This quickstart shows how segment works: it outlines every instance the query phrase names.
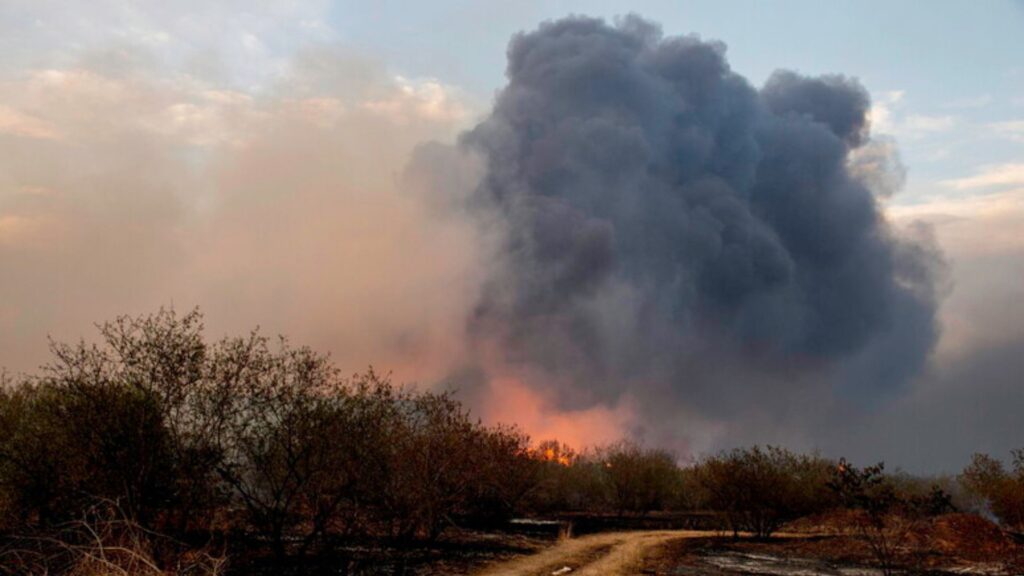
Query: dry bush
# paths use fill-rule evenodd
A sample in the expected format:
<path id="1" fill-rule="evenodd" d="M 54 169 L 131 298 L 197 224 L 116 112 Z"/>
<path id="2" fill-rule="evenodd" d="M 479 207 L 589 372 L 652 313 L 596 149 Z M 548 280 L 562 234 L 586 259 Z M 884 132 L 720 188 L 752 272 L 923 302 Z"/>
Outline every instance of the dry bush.
<path id="1" fill-rule="evenodd" d="M 352 480 L 344 464 L 348 417 L 347 392 L 327 358 L 304 348 L 292 349 L 283 339 L 276 350 L 272 350 L 267 339 L 253 333 L 249 338 L 224 341 L 212 351 L 209 369 L 210 377 L 199 394 L 197 418 L 211 439 L 218 455 L 215 468 L 230 494 L 232 504 L 242 510 L 249 527 L 268 542 L 275 554 L 285 557 L 287 540 L 298 537 L 302 549 L 308 548 L 325 532 L 339 509 Z"/>
<path id="2" fill-rule="evenodd" d="M 528 437 L 513 428 L 487 427 L 471 419 L 467 410 L 448 393 L 411 393 L 395 392 L 389 415 L 382 422 L 380 443 L 375 445 L 376 479 L 366 486 L 366 496 L 374 515 L 393 542 L 403 546 L 418 538 L 435 541 L 447 527 L 465 517 L 474 522 L 493 522 L 510 517 L 537 481 L 537 467 L 530 457 Z"/>
<path id="3" fill-rule="evenodd" d="M 155 315 L 135 319 L 123 318 L 100 326 L 102 345 L 50 343 L 54 359 L 39 376 L 8 384 L 0 394 L 0 491 L 7 506 L 6 520 L 41 527 L 70 520 L 95 498 L 116 499 L 133 519 L 161 531 L 182 531 L 206 516 L 203 512 L 215 506 L 211 472 L 214 456 L 202 433 L 190 425 L 187 401 L 199 385 L 206 348 L 200 337 L 201 321 L 196 312 L 180 317 L 166 310 Z"/>
<path id="4" fill-rule="evenodd" d="M 525 508 L 534 514 L 547 514 L 559 512 L 606 512 L 611 510 L 612 495 L 609 479 L 599 459 L 592 453 L 578 453 L 568 446 L 555 440 L 546 440 L 538 445 L 532 452 L 532 458 L 538 463 L 538 477 L 535 489 L 529 495 Z"/>
<path id="5" fill-rule="evenodd" d="M 386 426 L 386 434 L 383 482 L 377 486 L 375 501 L 378 505 L 378 513 L 386 525 L 388 534 L 394 541 L 404 545 L 420 535 L 434 541 L 445 527 L 453 523 L 453 516 L 473 495 L 479 472 L 478 463 L 482 461 L 484 446 L 476 425 L 461 406 L 448 394 L 427 394 L 404 396 L 396 403 L 394 417 Z"/>
<path id="6" fill-rule="evenodd" d="M 497 525 L 510 519 L 525 508 L 527 500 L 539 485 L 544 464 L 530 448 L 530 438 L 518 429 L 510 426 L 479 428 L 480 442 L 477 474 L 479 479 L 475 482 L 475 490 L 467 504 L 465 512 L 471 521 L 488 525 Z"/>
<path id="7" fill-rule="evenodd" d="M 169 451 L 167 435 L 154 399 L 145 392 L 106 381 L 71 386 L 64 380 L 44 380 L 37 383 L 28 383 L 9 392 L 0 401 L 0 418 L 8 429 L 0 441 L 0 486 L 19 522 L 29 522 L 41 526 L 66 521 L 95 498 L 118 499 L 133 517 L 145 522 L 155 518 L 173 497 L 174 463 Z"/>
<path id="8" fill-rule="evenodd" d="M 627 512 L 642 514 L 652 511 L 666 509 L 676 498 L 681 486 L 681 480 L 678 467 L 672 454 L 663 450 L 645 448 L 635 443 L 621 442 L 598 450 L 597 455 L 611 488 L 612 504 L 616 512 L 621 515 Z"/>
<path id="9" fill-rule="evenodd" d="M 578 454 L 569 447 L 554 440 L 542 442 L 533 452 L 533 458 L 540 464 L 538 485 L 530 495 L 527 509 L 540 513 L 585 511 L 594 513 L 639 514 L 670 508 L 678 502 L 681 485 L 680 471 L 672 454 L 662 450 L 645 448 L 638 444 L 624 441 Z"/>
<path id="10" fill-rule="evenodd" d="M 929 517 L 944 513 L 951 506 L 949 496 L 936 487 L 925 496 L 902 493 L 898 488 L 898 484 L 884 474 L 884 463 L 859 469 L 842 458 L 834 469 L 829 485 L 841 503 L 853 512 L 847 516 L 849 529 L 867 544 L 883 573 L 887 576 L 896 572 L 900 562 L 921 564 L 922 559 L 915 554 L 922 551 L 911 546 L 911 539 L 927 525 Z"/>
<path id="11" fill-rule="evenodd" d="M 127 515 L 114 501 L 102 501 L 85 509 L 80 518 L 62 523 L 48 530 L 24 534 L 11 538 L 0 550 L 0 574 L 27 576 L 59 574 L 71 576 L 218 576 L 226 573 L 227 560 L 223 554 L 212 554 L 209 550 L 190 548 L 170 538 L 145 529 Z"/>
<path id="12" fill-rule="evenodd" d="M 778 447 L 738 449 L 703 459 L 695 468 L 694 474 L 703 491 L 707 507 L 722 514 L 726 523 L 735 536 L 741 531 L 748 531 L 760 538 L 767 538 L 785 522 L 830 508 L 834 502 L 826 484 L 832 466 L 830 462 L 816 456 L 798 455 Z"/>
<path id="13" fill-rule="evenodd" d="M 422 393 L 396 386 L 373 371 L 342 379 L 328 358 L 305 348 L 292 348 L 283 338 L 277 347 L 257 333 L 209 344 L 202 337 L 202 315 L 162 310 L 154 315 L 119 319 L 100 326 L 101 343 L 53 344 L 54 362 L 38 377 L 12 382 L 4 374 L 0 394 L 0 528 L 7 532 L 47 534 L 78 520 L 97 497 L 116 502 L 139 528 L 189 541 L 205 538 L 244 539 L 247 550 L 268 548 L 278 556 L 328 552 L 347 541 L 388 538 L 398 543 L 437 538 L 445 528 L 464 517 L 506 518 L 514 513 L 537 480 L 538 463 L 529 455 L 528 438 L 513 429 L 482 426 L 449 394 Z"/>
<path id="14" fill-rule="evenodd" d="M 987 508 L 1006 528 L 1018 532 L 1024 532 L 1024 448 L 1012 452 L 1012 470 L 1008 471 L 1000 461 L 985 454 L 975 454 L 970 464 L 959 477 L 960 482 L 967 492 L 980 500 L 983 508 Z"/>

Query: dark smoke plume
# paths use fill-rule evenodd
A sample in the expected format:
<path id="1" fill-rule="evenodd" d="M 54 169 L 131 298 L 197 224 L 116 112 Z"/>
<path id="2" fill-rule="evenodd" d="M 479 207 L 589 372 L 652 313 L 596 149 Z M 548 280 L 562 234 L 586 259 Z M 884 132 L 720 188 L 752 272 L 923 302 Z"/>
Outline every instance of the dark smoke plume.
<path id="1" fill-rule="evenodd" d="M 540 371 L 566 408 L 615 400 L 627 392 L 653 406 L 666 401 L 685 402 L 707 413 L 729 410 L 754 399 L 784 398 L 783 387 L 809 386 L 868 401 L 898 388 L 920 369 L 936 340 L 935 252 L 926 245 L 895 237 L 881 214 L 869 177 L 850 169 L 852 155 L 870 141 L 867 91 L 855 80 L 841 76 L 805 77 L 789 71 L 776 72 L 759 91 L 728 67 L 723 44 L 690 37 L 664 37 L 657 26 L 633 16 L 609 25 L 598 19 L 571 17 L 514 37 L 508 51 L 507 85 L 498 95 L 491 115 L 462 138 L 462 145 L 483 157 L 486 172 L 470 203 L 483 222 L 502 224 L 505 236 L 496 266 L 469 325 L 472 342 L 497 342 L 507 364 Z"/>

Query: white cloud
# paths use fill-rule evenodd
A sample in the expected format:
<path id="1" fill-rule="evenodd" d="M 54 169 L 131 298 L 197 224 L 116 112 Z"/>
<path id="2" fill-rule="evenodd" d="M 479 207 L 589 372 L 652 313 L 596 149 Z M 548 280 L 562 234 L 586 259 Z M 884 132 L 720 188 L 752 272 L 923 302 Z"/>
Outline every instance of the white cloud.
<path id="1" fill-rule="evenodd" d="M 982 94 L 977 96 L 955 100 L 948 102 L 944 105 L 945 108 L 954 109 L 979 109 L 987 107 L 994 101 L 993 97 L 989 94 Z"/>
<path id="2" fill-rule="evenodd" d="M 957 123 L 956 117 L 949 115 L 929 115 L 913 114 L 907 116 L 899 126 L 899 131 L 914 134 L 928 134 L 948 131 L 955 127 Z"/>
<path id="3" fill-rule="evenodd" d="M 0 36 L 6 40 L 4 53 L 0 55 L 0 71 L 16 72 L 24 66 L 62 68 L 80 65 L 84 58 L 152 58 L 166 68 L 194 73 L 200 70 L 236 86 L 257 87 L 281 77 L 291 54 L 307 45 L 336 40 L 325 22 L 331 8 L 326 0 L 283 2 L 268 0 L 183 0 L 172 2 L 153 0 L 109 0 L 81 3 L 52 0 L 10 0 L 0 4 Z"/>
<path id="4" fill-rule="evenodd" d="M 906 93 L 905 90 L 899 89 L 901 90 L 895 90 L 887 91 L 882 93 L 882 99 L 886 102 L 890 104 L 894 104 L 898 103 L 904 99 Z"/>
<path id="5" fill-rule="evenodd" d="M 872 129 L 875 133 L 886 134 L 893 132 L 892 115 L 893 108 L 901 102 L 905 95 L 905 90 L 893 90 L 884 92 L 877 96 L 868 114 L 869 121 Z"/>
<path id="6" fill-rule="evenodd" d="M 469 119 L 470 111 L 460 93 L 456 88 L 446 85 L 435 79 L 414 80 L 399 76 L 394 79 L 399 89 L 385 98 L 371 100 L 364 103 L 364 107 L 369 111 L 386 116 L 399 123 L 406 123 L 417 120 L 427 120 L 462 123 Z"/>
<path id="7" fill-rule="evenodd" d="M 989 129 L 993 131 L 996 135 L 1007 138 L 1014 141 L 1024 143 L 1024 120 L 1016 120 L 1014 121 L 1008 121 L 992 123 L 987 125 Z"/>
<path id="8" fill-rule="evenodd" d="M 902 90 L 895 90 L 881 93 L 875 100 L 868 114 L 871 127 L 873 133 L 896 136 L 901 139 L 914 140 L 925 138 L 955 129 L 960 123 L 960 119 L 956 116 L 947 114 L 941 115 L 932 115 L 908 112 L 905 100 L 906 93 Z"/>
<path id="9" fill-rule="evenodd" d="M 1009 164 L 993 165 L 982 167 L 975 175 L 956 179 L 944 180 L 942 184 L 957 190 L 967 190 L 1019 185 L 1024 186 L 1024 163 L 1011 163 Z"/>
<path id="10" fill-rule="evenodd" d="M 892 133 L 893 127 L 891 118 L 892 114 L 890 107 L 884 104 L 876 103 L 871 108 L 868 113 L 868 117 L 871 128 L 874 133 L 885 134 Z"/>

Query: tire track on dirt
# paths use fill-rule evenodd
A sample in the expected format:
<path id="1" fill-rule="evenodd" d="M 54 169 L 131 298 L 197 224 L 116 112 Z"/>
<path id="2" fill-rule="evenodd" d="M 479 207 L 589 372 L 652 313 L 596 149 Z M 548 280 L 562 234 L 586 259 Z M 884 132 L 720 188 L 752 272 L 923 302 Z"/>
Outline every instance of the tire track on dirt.
<path id="1" fill-rule="evenodd" d="M 675 539 L 711 537 L 722 533 L 710 531 L 647 531 L 604 533 L 566 540 L 540 553 L 516 559 L 486 568 L 476 576 L 547 576 L 566 567 L 572 570 L 564 573 L 574 576 L 607 576 L 635 574 L 647 550 Z"/>

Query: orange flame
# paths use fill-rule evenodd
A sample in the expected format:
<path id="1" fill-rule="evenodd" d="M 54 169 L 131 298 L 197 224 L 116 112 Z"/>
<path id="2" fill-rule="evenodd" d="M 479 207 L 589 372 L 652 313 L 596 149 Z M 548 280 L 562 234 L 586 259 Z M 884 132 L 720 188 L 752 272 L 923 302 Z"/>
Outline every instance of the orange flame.
<path id="1" fill-rule="evenodd" d="M 543 460 L 550 462 L 556 462 L 563 466 L 571 466 L 571 460 L 569 456 L 565 454 L 558 453 L 554 449 L 549 447 L 550 448 L 545 449 L 543 455 Z"/>

